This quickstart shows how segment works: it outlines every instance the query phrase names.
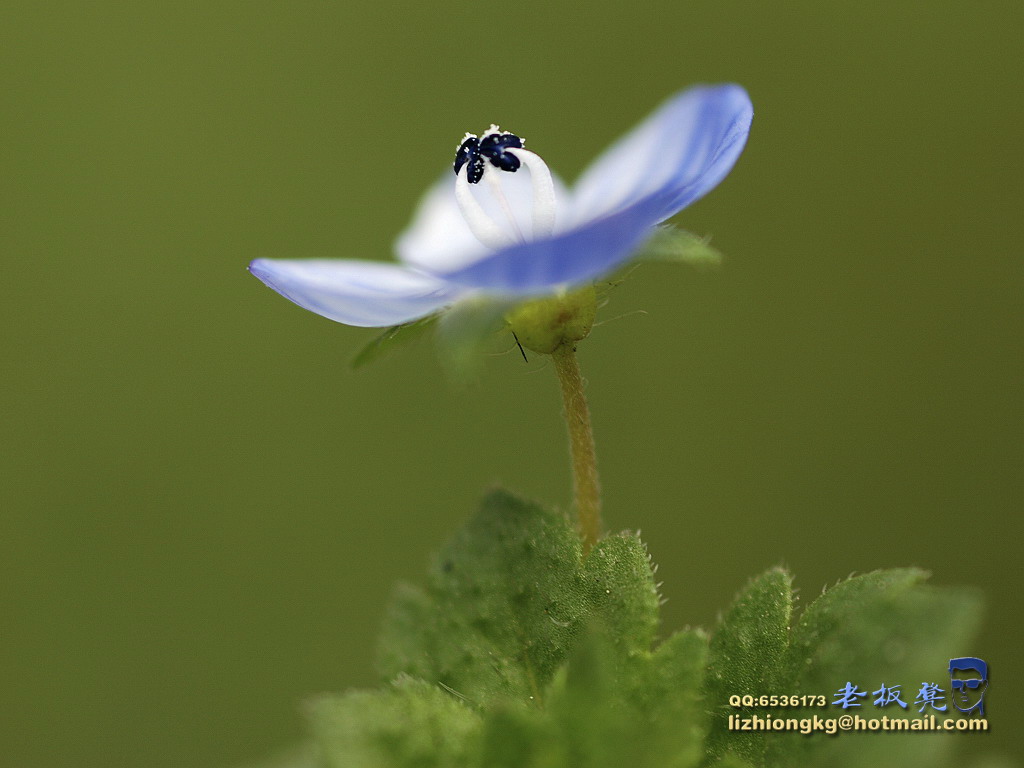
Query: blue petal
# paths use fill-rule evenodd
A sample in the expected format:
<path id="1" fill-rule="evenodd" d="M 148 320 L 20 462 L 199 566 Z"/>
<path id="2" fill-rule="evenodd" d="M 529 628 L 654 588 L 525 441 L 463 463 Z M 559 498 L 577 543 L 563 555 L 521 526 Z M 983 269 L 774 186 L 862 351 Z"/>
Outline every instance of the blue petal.
<path id="1" fill-rule="evenodd" d="M 611 146 L 583 174 L 573 189 L 574 221 L 582 223 L 621 209 L 653 195 L 658 196 L 665 202 L 657 220 L 666 219 L 713 189 L 730 171 L 743 149 L 753 115 L 752 105 L 745 90 L 736 84 L 694 87 L 669 99 L 647 119 Z"/>
<path id="2" fill-rule="evenodd" d="M 611 270 L 629 258 L 656 225 L 707 193 L 725 177 L 743 150 L 752 117 L 752 107 L 744 89 L 735 85 L 695 88 L 674 97 L 637 128 L 610 148 L 582 177 L 574 193 L 574 228 L 546 240 L 528 242 L 495 252 L 471 264 L 443 273 L 444 278 L 465 286 L 510 294 L 540 294 L 561 287 L 587 282 Z"/>
<path id="3" fill-rule="evenodd" d="M 629 258 L 652 232 L 652 222 L 663 205 L 661 199 L 649 198 L 617 213 L 562 234 L 547 239 L 528 242 L 504 249 L 462 268 L 442 275 L 450 282 L 507 296 L 545 294 L 561 287 L 585 283 L 611 270 Z"/>
<path id="4" fill-rule="evenodd" d="M 376 262 L 349 260 L 288 260 L 258 259 L 249 264 L 249 271 L 271 288 L 300 306 L 335 321 L 355 326 L 382 327 L 396 325 L 426 316 L 454 302 L 464 291 L 438 278 L 401 266 Z"/>
<path id="5" fill-rule="evenodd" d="M 433 273 L 440 273 L 461 268 L 486 256 L 492 252 L 472 234 L 457 204 L 455 192 L 455 177 L 449 168 L 422 198 L 409 226 L 397 239 L 395 247 L 399 259 L 407 266 Z M 532 232 L 530 213 L 533 199 L 532 180 L 528 171 L 501 175 L 502 188 L 513 211 L 520 215 L 517 221 L 521 229 Z M 477 200 L 492 219 L 503 222 L 506 214 L 491 193 L 485 190 L 475 190 Z M 569 195 L 564 183 L 552 172 L 558 211 L 569 211 Z M 488 185 L 473 185 L 480 188 Z"/>

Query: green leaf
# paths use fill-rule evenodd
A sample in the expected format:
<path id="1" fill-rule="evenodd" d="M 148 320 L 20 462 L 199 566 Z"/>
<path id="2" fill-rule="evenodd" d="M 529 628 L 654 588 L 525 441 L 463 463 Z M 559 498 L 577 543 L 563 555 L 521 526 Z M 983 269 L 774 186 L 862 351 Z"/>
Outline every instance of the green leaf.
<path id="1" fill-rule="evenodd" d="M 385 623 L 379 666 L 385 679 L 402 673 L 447 686 L 480 707 L 501 700 L 541 706 L 547 687 L 583 629 L 595 621 L 612 633 L 620 652 L 628 656 L 648 650 L 656 628 L 658 599 L 646 550 L 636 536 L 626 534 L 605 539 L 583 561 L 579 537 L 565 516 L 497 490 L 488 496 L 477 515 L 443 549 L 432 566 L 426 591 L 406 586 L 398 590 Z"/>
<path id="2" fill-rule="evenodd" d="M 388 328 L 378 335 L 361 349 L 351 360 L 351 367 L 355 370 L 361 368 L 387 354 L 414 341 L 423 337 L 425 333 L 434 328 L 438 319 L 438 315 L 432 315 L 416 321 Z"/>
<path id="3" fill-rule="evenodd" d="M 791 690 L 828 696 L 830 714 L 843 712 L 832 705 L 837 691 L 849 681 L 868 694 L 861 709 L 869 716 L 920 717 L 913 702 L 923 682 L 935 682 L 948 692 L 947 659 L 965 654 L 980 620 L 981 600 L 973 590 L 934 587 L 925 583 L 929 574 L 916 568 L 873 572 L 847 580 L 826 591 L 808 607 L 795 627 L 785 666 Z M 919 733 L 891 733 L 882 738 L 866 738 L 810 739 L 798 736 L 774 741 L 778 764 L 816 760 L 838 768 L 875 766 L 883 760 L 905 766 L 929 766 L 941 764 L 954 744 L 940 737 L 924 739 Z M 880 710 L 872 706 L 872 693 L 882 686 L 902 685 L 903 700 L 911 707 L 906 711 L 893 705 Z"/>
<path id="4" fill-rule="evenodd" d="M 678 768 L 699 764 L 704 756 L 704 746 L 709 724 L 701 691 L 708 655 L 708 636 L 701 630 L 685 630 L 672 635 L 641 665 L 638 684 L 628 695 L 637 713 L 637 732 L 641 734 L 645 751 L 638 764 L 655 768 Z"/>
<path id="5" fill-rule="evenodd" d="M 839 583 L 812 603 L 790 630 L 792 602 L 789 575 L 776 569 L 754 580 L 739 596 L 713 635 L 705 693 L 713 724 L 708 743 L 708 757 L 745 760 L 756 766 L 828 765 L 837 768 L 866 768 L 883 762 L 904 766 L 933 766 L 943 763 L 953 745 L 949 739 L 923 737 L 918 733 L 888 734 L 881 738 L 864 738 L 859 733 L 837 738 L 793 733 L 728 731 L 727 715 L 785 718 L 839 717 L 844 710 L 832 706 L 836 691 L 850 681 L 868 694 L 864 717 L 917 717 L 916 708 L 907 713 L 893 706 L 884 710 L 873 708 L 870 695 L 882 686 L 902 685 L 905 700 L 910 705 L 922 682 L 943 682 L 948 658 L 963 654 L 979 618 L 979 601 L 972 591 L 933 588 L 925 584 L 926 573 L 913 569 L 874 572 Z M 827 697 L 825 708 L 790 709 L 747 707 L 736 709 L 728 705 L 730 695 L 811 695 Z"/>
<path id="6" fill-rule="evenodd" d="M 481 722 L 478 714 L 456 697 L 441 689 L 421 681 L 403 678 L 382 691 L 354 691 L 338 696 L 323 697 L 310 705 L 309 714 L 313 731 L 320 748 L 322 768 L 458 768 L 473 765 L 477 750 L 476 737 Z"/>
<path id="7" fill-rule="evenodd" d="M 751 581 L 739 595 L 712 636 L 705 692 L 712 715 L 713 728 L 708 741 L 709 755 L 722 755 L 727 748 L 755 764 L 761 764 L 767 740 L 777 735 L 755 732 L 732 732 L 727 729 L 728 716 L 737 712 L 727 704 L 731 695 L 756 695 L 788 692 L 780 675 L 789 643 L 789 632 L 793 603 L 791 577 L 784 569 L 776 568 Z M 745 716 L 755 715 L 764 716 L 768 710 L 752 708 L 743 712 Z"/>
<path id="8" fill-rule="evenodd" d="M 499 708 L 489 719 L 485 731 L 481 765 L 497 768 L 674 768 L 696 768 L 702 760 L 706 720 L 700 698 L 700 684 L 706 659 L 707 639 L 701 631 L 687 631 L 673 636 L 654 653 L 631 654 L 597 622 L 586 629 L 567 663 L 551 684 L 545 710 Z"/>
<path id="9" fill-rule="evenodd" d="M 483 731 L 479 765 L 483 768 L 560 768 L 566 764 L 557 724 L 543 712 L 533 709 L 526 709 L 505 704 L 497 706 L 489 712 Z"/>
<path id="10" fill-rule="evenodd" d="M 709 654 L 709 637 L 703 629 L 687 629 L 675 633 L 659 645 L 651 656 L 639 695 L 642 707 L 649 713 L 654 714 L 656 709 L 667 708 L 666 715 L 671 719 L 686 722 L 699 720 L 703 714 L 702 684 L 705 678 Z"/>
<path id="11" fill-rule="evenodd" d="M 700 237 L 671 225 L 658 226 L 636 257 L 641 260 L 674 262 L 709 267 L 719 266 L 723 259 L 722 253 L 710 246 L 710 237 Z"/>
<path id="12" fill-rule="evenodd" d="M 611 639 L 618 653 L 627 657 L 648 652 L 654 640 L 659 622 L 660 596 L 654 581 L 650 557 L 645 546 L 636 534 L 623 533 L 604 538 L 595 545 L 582 565 L 581 576 L 586 589 L 584 608 L 593 618 L 594 624 Z"/>
<path id="13" fill-rule="evenodd" d="M 946 763 L 957 740 L 918 734 L 842 735 L 729 730 L 727 717 L 834 718 L 845 712 L 831 706 L 835 692 L 849 681 L 870 694 L 882 685 L 901 685 L 905 700 L 912 703 L 921 682 L 944 682 L 948 658 L 972 653 L 967 643 L 978 620 L 978 600 L 972 592 L 929 587 L 921 570 L 880 571 L 844 581 L 823 594 L 795 620 L 791 577 L 776 568 L 748 583 L 710 637 L 698 629 L 676 633 L 656 647 L 659 599 L 648 554 L 636 535 L 626 533 L 604 538 L 583 558 L 579 536 L 564 515 L 497 490 L 434 559 L 425 588 L 400 587 L 387 614 L 379 667 L 388 684 L 383 690 L 320 699 L 311 709 L 317 751 L 301 753 L 294 764 L 370 768 L 759 768 L 822 765 L 838 768 L 873 768 L 881 763 L 932 768 Z M 824 695 L 824 708 L 733 708 L 730 696 Z M 864 717 L 899 716 L 902 711 L 876 710 L 867 698 Z"/>
<path id="14" fill-rule="evenodd" d="M 495 491 L 485 501 L 481 510 L 436 558 L 426 590 L 403 586 L 397 593 L 385 625 L 380 668 L 385 677 L 403 673 L 436 682 L 456 692 L 486 714 L 480 765 L 514 768 L 594 768 L 698 766 L 707 722 L 699 693 L 707 654 L 707 637 L 697 630 L 676 634 L 652 652 L 660 603 L 647 550 L 635 534 L 626 533 L 601 539 L 584 560 L 578 536 L 564 515 Z"/>
<path id="15" fill-rule="evenodd" d="M 570 659 L 565 676 L 553 689 L 549 706 L 549 715 L 557 727 L 557 738 L 548 751 L 560 755 L 558 764 L 568 766 L 577 765 L 592 768 L 618 768 L 625 765 L 636 765 L 641 749 L 636 728 L 639 720 L 625 693 L 636 687 L 634 679 L 637 673 L 615 649 L 615 640 L 595 626 L 588 631 Z"/>

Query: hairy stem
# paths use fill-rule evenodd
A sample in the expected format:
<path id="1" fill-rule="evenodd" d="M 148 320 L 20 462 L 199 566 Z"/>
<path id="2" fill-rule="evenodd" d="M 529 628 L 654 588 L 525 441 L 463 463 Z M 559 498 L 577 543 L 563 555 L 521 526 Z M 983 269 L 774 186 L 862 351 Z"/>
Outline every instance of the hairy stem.
<path id="1" fill-rule="evenodd" d="M 602 530 L 600 488 L 596 462 L 596 455 L 589 408 L 585 394 L 583 381 L 573 345 L 564 344 L 551 353 L 562 393 L 565 418 L 569 434 L 573 472 L 575 505 L 585 554 L 592 548 L 600 536 Z"/>

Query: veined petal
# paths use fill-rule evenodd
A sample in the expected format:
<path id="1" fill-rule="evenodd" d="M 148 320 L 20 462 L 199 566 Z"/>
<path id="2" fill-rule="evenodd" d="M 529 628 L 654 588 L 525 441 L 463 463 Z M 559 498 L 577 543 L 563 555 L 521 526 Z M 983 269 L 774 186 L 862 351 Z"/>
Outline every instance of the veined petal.
<path id="1" fill-rule="evenodd" d="M 616 142 L 592 163 L 577 182 L 572 193 L 573 220 L 577 225 L 622 209 L 646 198 L 657 196 L 663 203 L 651 223 L 662 221 L 709 192 L 725 177 L 737 160 L 745 144 L 753 114 L 752 105 L 744 88 L 734 84 L 691 88 L 671 98 L 642 123 Z"/>
<path id="2" fill-rule="evenodd" d="M 618 212 L 550 238 L 519 244 L 496 252 L 473 263 L 440 275 L 447 280 L 467 287 L 510 296 L 521 295 L 538 295 L 589 281 L 613 269 L 632 255 L 637 247 L 651 234 L 656 216 L 665 203 L 658 197 L 649 197 Z"/>
<path id="3" fill-rule="evenodd" d="M 298 305 L 332 320 L 354 326 L 381 327 L 396 325 L 423 317 L 455 301 L 465 291 L 436 277 L 402 266 L 371 261 L 319 259 L 300 260 L 255 259 L 249 266 L 249 271 L 271 288 Z"/>
<path id="4" fill-rule="evenodd" d="M 707 193 L 732 169 L 745 144 L 752 118 L 752 108 L 746 92 L 738 85 L 697 87 L 677 95 L 602 155 L 581 178 L 572 195 L 572 227 L 554 237 L 512 246 L 441 273 L 444 278 L 468 287 L 509 294 L 541 294 L 588 281 L 608 272 L 630 257 L 656 225 Z"/>
<path id="5" fill-rule="evenodd" d="M 410 266 L 432 272 L 453 270 L 469 265 L 493 252 L 482 244 L 471 232 L 460 210 L 455 193 L 456 177 L 449 168 L 432 188 L 423 196 L 409 226 L 397 239 L 395 249 L 400 260 Z M 533 196 L 532 181 L 529 170 L 524 168 L 514 173 L 500 173 L 502 188 L 511 209 L 517 217 L 516 225 L 520 231 L 530 233 L 533 226 L 531 219 Z M 476 198 L 487 215 L 502 226 L 509 226 L 506 212 L 494 197 L 487 184 L 480 183 Z M 569 193 L 557 175 L 552 174 L 556 203 L 556 228 L 566 229 Z"/>

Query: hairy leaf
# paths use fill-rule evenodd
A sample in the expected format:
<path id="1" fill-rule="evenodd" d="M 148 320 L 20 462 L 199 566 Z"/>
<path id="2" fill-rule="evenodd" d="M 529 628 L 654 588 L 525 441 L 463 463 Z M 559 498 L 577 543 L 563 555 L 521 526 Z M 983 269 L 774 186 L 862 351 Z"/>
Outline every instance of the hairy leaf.
<path id="1" fill-rule="evenodd" d="M 778 567 L 751 581 L 739 595 L 721 622 L 711 641 L 708 674 L 705 687 L 708 703 L 712 710 L 714 727 L 708 742 L 709 753 L 721 755 L 727 748 L 756 764 L 760 764 L 765 748 L 766 734 L 733 732 L 727 730 L 728 716 L 736 711 L 728 706 L 730 695 L 745 695 L 778 694 L 785 689 L 781 673 L 789 642 L 789 632 L 793 603 L 790 575 Z M 761 708 L 750 708 L 744 714 L 764 716 L 768 710 Z"/>
<path id="2" fill-rule="evenodd" d="M 353 691 L 337 696 L 323 697 L 310 705 L 310 718 L 321 752 L 321 764 L 325 768 L 463 768 L 474 764 L 477 749 L 475 739 L 480 720 L 478 714 L 456 697 L 436 686 L 410 679 L 401 679 L 381 691 Z"/>
<path id="3" fill-rule="evenodd" d="M 548 683 L 569 653 L 575 639 L 590 621 L 599 621 L 613 633 L 625 654 L 648 650 L 656 628 L 658 599 L 646 551 L 635 535 L 613 536 L 599 543 L 584 561 L 578 536 L 564 515 L 497 491 L 488 496 L 480 511 L 435 558 L 426 590 L 404 586 L 396 594 L 384 628 L 380 667 L 385 679 L 402 673 L 445 685 L 480 706 L 501 698 L 542 705 Z"/>
<path id="4" fill-rule="evenodd" d="M 605 537 L 584 557 L 577 532 L 564 515 L 497 490 L 434 559 L 425 588 L 403 586 L 397 592 L 385 622 L 379 667 L 387 683 L 381 690 L 321 698 L 310 708 L 316 747 L 279 764 L 358 768 L 772 768 L 825 765 L 837 768 L 865 768 L 882 764 L 927 768 L 948 764 L 954 747 L 967 739 L 923 734 L 828 734 L 730 730 L 728 715 L 766 720 L 837 717 L 848 713 L 832 704 L 837 690 L 850 683 L 870 696 L 883 685 L 900 687 L 909 711 L 873 709 L 872 698 L 864 697 L 858 714 L 868 717 L 918 717 L 915 695 L 924 681 L 948 688 L 947 659 L 972 653 L 968 643 L 978 619 L 978 599 L 972 592 L 928 586 L 925 573 L 912 569 L 875 572 L 840 582 L 795 616 L 790 574 L 776 568 L 749 582 L 709 636 L 701 630 L 680 631 L 656 645 L 659 599 L 646 549 L 635 534 Z M 733 696 L 826 696 L 825 707 L 734 707 L 728 700 Z"/>
<path id="5" fill-rule="evenodd" d="M 849 682 L 867 694 L 860 707 L 848 710 L 867 717 L 921 717 L 914 700 L 923 682 L 936 683 L 949 695 L 948 659 L 968 654 L 970 640 L 979 624 L 981 603 L 978 595 L 970 590 L 932 587 L 925 583 L 929 574 L 917 569 L 897 569 L 870 573 L 843 581 L 826 591 L 809 606 L 795 626 L 785 666 L 789 689 L 828 696 L 828 712 L 815 711 L 835 718 L 845 711 L 834 704 L 838 691 Z M 888 733 L 882 737 L 852 733 L 848 738 L 826 739 L 795 736 L 772 740 L 777 765 L 824 761 L 839 768 L 867 768 L 885 760 L 895 764 L 928 766 L 941 764 L 955 745 L 941 736 L 930 738 L 918 733 Z M 880 709 L 873 706 L 874 694 L 883 684 L 889 687 L 900 685 L 907 711 L 894 704 Z"/>

